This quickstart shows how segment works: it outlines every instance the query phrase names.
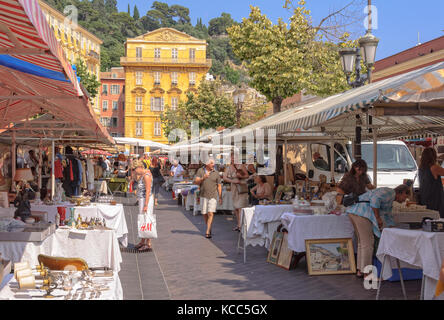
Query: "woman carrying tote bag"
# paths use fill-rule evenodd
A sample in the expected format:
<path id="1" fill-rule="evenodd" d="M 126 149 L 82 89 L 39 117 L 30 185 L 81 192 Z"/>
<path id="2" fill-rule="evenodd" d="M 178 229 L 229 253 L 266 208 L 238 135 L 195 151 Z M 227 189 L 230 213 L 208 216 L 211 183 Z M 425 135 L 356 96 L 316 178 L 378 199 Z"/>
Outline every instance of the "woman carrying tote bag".
<path id="1" fill-rule="evenodd" d="M 152 192 L 153 181 L 151 173 L 149 169 L 145 169 L 142 160 L 134 160 L 132 167 L 136 176 L 137 191 L 136 192 L 139 206 L 138 225 L 138 234 L 141 240 L 135 247 L 140 251 L 152 251 L 151 240 L 153 238 L 157 238 L 156 218 L 153 212 L 154 202 L 154 196 Z"/>

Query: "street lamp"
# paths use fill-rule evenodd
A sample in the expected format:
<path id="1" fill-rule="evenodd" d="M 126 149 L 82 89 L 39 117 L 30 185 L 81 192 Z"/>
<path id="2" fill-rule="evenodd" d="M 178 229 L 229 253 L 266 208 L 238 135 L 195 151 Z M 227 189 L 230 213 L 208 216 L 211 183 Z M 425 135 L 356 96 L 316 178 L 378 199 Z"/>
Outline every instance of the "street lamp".
<path id="1" fill-rule="evenodd" d="M 236 124 L 239 129 L 240 127 L 240 118 L 242 109 L 246 94 L 246 90 L 241 88 L 239 88 L 235 90 L 233 94 L 233 100 L 236 106 Z"/>
<path id="2" fill-rule="evenodd" d="M 371 32 L 371 24 L 369 20 L 369 28 L 365 36 L 361 37 L 358 41 L 360 48 L 344 48 L 339 50 L 339 53 L 343 70 L 346 75 L 348 84 L 354 88 L 360 87 L 364 85 L 367 80 L 371 84 L 371 71 L 375 63 L 376 51 L 379 41 Z M 356 115 L 356 126 L 355 155 L 355 159 L 361 159 L 361 128 L 362 122 L 359 115 Z M 367 74 L 361 74 L 361 62 L 363 56 L 364 64 L 367 69 Z M 353 72 L 353 66 L 355 70 L 355 79 L 352 83 L 349 78 Z M 371 116 L 369 116 L 369 123 L 372 122 Z"/>

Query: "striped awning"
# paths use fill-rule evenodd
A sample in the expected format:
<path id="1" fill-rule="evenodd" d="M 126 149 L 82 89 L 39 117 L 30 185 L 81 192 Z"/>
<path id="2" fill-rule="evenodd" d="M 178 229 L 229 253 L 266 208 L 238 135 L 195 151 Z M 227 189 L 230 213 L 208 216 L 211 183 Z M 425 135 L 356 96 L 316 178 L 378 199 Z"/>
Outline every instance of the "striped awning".
<path id="1" fill-rule="evenodd" d="M 65 91 L 73 95 L 81 96 L 83 94 L 76 76 L 72 68 L 66 58 L 62 48 L 59 44 L 42 11 L 37 0 L 0 0 L 0 65 L 19 70 L 23 72 L 41 77 L 60 81 Z"/>
<path id="2" fill-rule="evenodd" d="M 267 119 L 262 120 L 264 129 L 276 129 L 277 135 L 323 126 L 340 117 L 357 111 L 361 109 L 370 107 L 378 103 L 395 104 L 401 109 L 403 104 L 422 103 L 427 103 L 435 101 L 444 101 L 444 61 L 437 64 L 384 80 L 347 91 L 300 107 L 294 108 L 273 116 Z M 405 123 L 410 121 L 413 126 L 418 122 L 418 119 L 400 119 L 404 117 L 393 118 L 389 120 L 392 125 L 397 124 L 397 130 L 406 130 Z M 440 121 L 439 117 L 421 117 L 423 121 L 428 122 L 432 125 L 438 125 Z M 419 110 L 417 116 L 421 116 Z"/>
<path id="3" fill-rule="evenodd" d="M 113 144 L 114 140 L 100 123 L 93 110 L 86 91 L 82 87 L 77 78 L 54 34 L 49 26 L 37 0 L 0 0 L 0 129 L 5 130 L 0 134 L 8 139 L 15 131 L 17 140 L 41 138 L 63 141 L 80 141 L 85 144 L 99 142 L 105 144 Z M 42 121 L 43 114 L 48 117 Z M 41 120 L 35 121 L 36 116 Z"/>

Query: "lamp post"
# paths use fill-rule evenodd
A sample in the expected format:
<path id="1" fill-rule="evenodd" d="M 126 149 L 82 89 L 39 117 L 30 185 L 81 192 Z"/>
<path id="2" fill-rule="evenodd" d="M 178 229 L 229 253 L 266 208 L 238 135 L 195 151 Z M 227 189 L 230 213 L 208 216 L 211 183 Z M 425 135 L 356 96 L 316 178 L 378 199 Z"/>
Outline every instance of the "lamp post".
<path id="1" fill-rule="evenodd" d="M 236 106 L 236 124 L 237 128 L 240 128 L 240 118 L 243 107 L 244 99 L 245 101 L 246 90 L 242 88 L 238 88 L 234 91 L 233 96 L 233 100 Z"/>
<path id="2" fill-rule="evenodd" d="M 369 27 L 366 34 L 358 40 L 360 48 L 344 48 L 339 50 L 339 53 L 343 70 L 346 75 L 348 84 L 354 88 L 363 86 L 366 82 L 371 83 L 371 71 L 375 63 L 376 51 L 378 45 L 379 39 L 374 36 L 371 32 L 371 10 L 370 12 L 371 1 L 369 0 Z M 356 135 L 354 152 L 355 159 L 361 159 L 361 128 L 362 122 L 358 114 L 356 117 Z M 367 69 L 367 74 L 361 74 L 361 63 L 362 59 Z M 349 80 L 354 70 L 355 74 L 355 80 L 353 81 Z M 369 124 L 372 121 L 371 116 L 369 116 Z"/>

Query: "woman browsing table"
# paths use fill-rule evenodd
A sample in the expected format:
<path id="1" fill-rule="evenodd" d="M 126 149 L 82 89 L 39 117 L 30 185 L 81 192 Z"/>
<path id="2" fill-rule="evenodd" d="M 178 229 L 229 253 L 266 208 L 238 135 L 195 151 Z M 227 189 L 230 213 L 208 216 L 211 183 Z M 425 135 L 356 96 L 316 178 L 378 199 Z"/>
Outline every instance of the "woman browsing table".
<path id="1" fill-rule="evenodd" d="M 359 196 L 359 202 L 346 208 L 348 214 L 356 234 L 358 243 L 357 262 L 357 276 L 361 277 L 365 276 L 362 272 L 366 266 L 373 264 L 372 259 L 374 248 L 374 236 L 380 238 L 384 222 L 386 226 L 394 226 L 393 218 L 391 213 L 392 209 L 393 201 L 402 203 L 406 200 L 410 193 L 410 188 L 406 185 L 400 185 L 394 189 L 388 188 L 379 188 L 371 190 Z"/>
<path id="2" fill-rule="evenodd" d="M 231 163 L 225 172 L 223 176 L 224 183 L 225 182 L 231 183 L 231 192 L 233 201 L 233 205 L 236 218 L 237 224 L 233 229 L 233 231 L 241 231 L 240 220 L 240 212 L 242 208 L 248 207 L 248 191 L 247 180 L 249 176 L 244 164 L 235 164 L 234 155 L 232 152 L 231 157 Z"/>

